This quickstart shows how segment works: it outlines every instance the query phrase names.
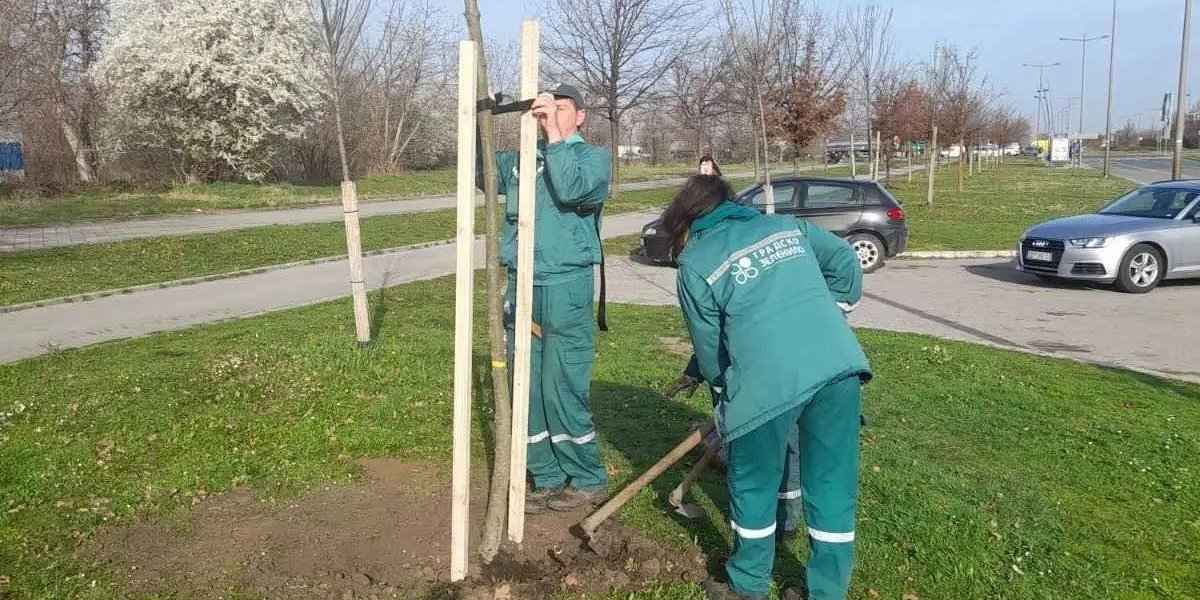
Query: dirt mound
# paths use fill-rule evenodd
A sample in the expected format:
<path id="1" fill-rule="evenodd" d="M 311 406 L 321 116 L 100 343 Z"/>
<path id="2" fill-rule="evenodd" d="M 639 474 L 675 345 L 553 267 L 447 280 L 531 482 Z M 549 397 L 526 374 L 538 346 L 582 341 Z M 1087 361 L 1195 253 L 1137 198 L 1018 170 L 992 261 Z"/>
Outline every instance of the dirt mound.
<path id="1" fill-rule="evenodd" d="M 474 556 L 472 577 L 464 584 L 448 584 L 449 512 L 449 474 L 429 465 L 373 458 L 362 462 L 370 478 L 359 484 L 317 488 L 287 503 L 268 503 L 248 489 L 238 489 L 208 499 L 179 514 L 153 521 L 144 521 L 98 533 L 79 553 L 107 567 L 134 592 L 171 594 L 192 598 L 223 598 L 231 592 L 270 598 L 361 598 L 541 598 L 555 590 L 603 591 L 613 589 L 635 589 L 658 582 L 702 580 L 706 575 L 704 556 L 695 548 L 667 548 L 613 521 L 604 525 L 596 553 L 569 531 L 586 513 L 553 513 L 527 518 L 525 542 L 520 549 L 509 548 L 490 565 L 480 566 Z M 481 532 L 486 486 L 481 477 L 473 484 L 472 533 Z"/>

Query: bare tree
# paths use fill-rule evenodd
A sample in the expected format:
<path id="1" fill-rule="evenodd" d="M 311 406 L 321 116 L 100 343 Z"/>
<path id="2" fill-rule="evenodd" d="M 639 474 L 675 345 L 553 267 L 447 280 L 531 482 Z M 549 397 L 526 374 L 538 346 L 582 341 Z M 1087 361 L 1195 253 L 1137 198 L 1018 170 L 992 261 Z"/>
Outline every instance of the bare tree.
<path id="1" fill-rule="evenodd" d="M 735 55 L 734 70 L 739 76 L 739 83 L 729 89 L 747 116 L 752 116 L 764 157 L 772 144 L 771 137 L 780 133 L 778 120 L 770 122 L 772 115 L 782 114 L 770 102 L 778 103 L 785 95 L 784 91 L 809 87 L 816 104 L 826 103 L 843 91 L 854 57 L 848 53 L 842 40 L 845 36 L 842 25 L 829 19 L 816 7 L 805 0 L 723 0 L 725 34 Z M 768 210 L 774 208 L 769 161 L 764 161 Z M 796 102 L 793 109 L 814 114 L 823 112 Z"/>
<path id="2" fill-rule="evenodd" d="M 618 152 L 622 115 L 630 108 L 637 105 L 660 81 L 685 49 L 681 41 L 687 40 L 697 18 L 694 6 L 671 0 L 548 0 L 545 12 L 546 40 L 542 47 L 551 61 L 565 75 L 580 81 L 588 95 L 595 98 L 595 109 L 609 121 L 611 141 L 612 196 L 617 197 L 619 189 L 619 167 Z"/>
<path id="3" fill-rule="evenodd" d="M 41 118 L 55 122 L 71 153 L 78 180 L 89 184 L 96 180 L 99 163 L 95 147 L 95 124 L 99 105 L 97 92 L 88 74 L 97 60 L 110 14 L 108 0 L 56 0 L 25 3 L 26 9 L 32 9 L 31 25 L 26 34 L 28 61 L 22 70 L 26 78 L 19 92 L 24 98 L 35 98 L 40 101 L 31 107 Z"/>
<path id="4" fill-rule="evenodd" d="M 342 99 L 363 32 L 370 5 L 369 0 L 312 0 L 310 6 L 322 44 L 322 65 L 325 78 L 324 85 L 335 115 L 336 133 L 342 176 L 342 200 L 344 214 L 357 340 L 360 346 L 368 344 L 371 338 L 365 286 L 362 269 L 362 258 L 357 197 L 348 164 L 342 115 Z"/>
<path id="5" fill-rule="evenodd" d="M 978 74 L 977 67 L 978 51 L 963 52 L 954 47 L 942 47 L 940 59 L 945 66 L 948 77 L 946 81 L 944 100 L 944 109 L 940 115 L 940 120 L 944 127 L 945 134 L 951 139 L 958 138 L 961 152 L 958 163 L 958 191 L 963 190 L 964 164 L 970 154 L 966 141 L 982 128 L 982 114 L 988 104 L 983 90 L 987 80 Z"/>
<path id="6" fill-rule="evenodd" d="M 846 13 L 846 31 L 857 58 L 855 69 L 858 81 L 854 95 L 854 102 L 861 107 L 863 120 L 866 125 L 867 142 L 869 153 L 874 157 L 874 130 L 872 124 L 875 118 L 875 105 L 873 100 L 881 81 L 881 74 L 887 72 L 891 67 L 893 44 L 891 32 L 892 9 L 885 10 L 876 5 L 868 5 L 849 9 Z"/>
<path id="7" fill-rule="evenodd" d="M 800 42 L 794 45 L 797 56 L 783 56 L 781 64 L 785 66 L 778 89 L 768 91 L 769 120 L 780 136 L 789 141 L 795 154 L 808 147 L 811 142 L 829 131 L 846 107 L 844 86 L 848 71 L 844 62 L 840 60 L 843 56 L 835 39 L 824 35 L 820 14 L 809 16 L 809 26 L 795 39 Z M 791 51 L 793 46 L 785 43 L 782 47 Z"/>
<path id="8" fill-rule="evenodd" d="M 682 129 L 692 132 L 697 158 L 703 153 L 705 145 L 711 148 L 716 121 L 729 107 L 724 98 L 733 76 L 729 69 L 733 57 L 719 39 L 710 38 L 698 41 L 669 68 L 666 80 L 667 95 L 671 112 Z"/>
<path id="9" fill-rule="evenodd" d="M 383 171 L 400 169 L 402 157 L 432 112 L 422 109 L 434 103 L 447 91 L 452 72 L 451 59 L 453 45 L 449 38 L 453 28 L 443 10 L 433 6 L 426 0 L 388 0 L 384 19 L 376 38 L 366 51 L 363 68 L 372 106 L 373 119 L 378 125 L 373 153 L 372 166 Z"/>
<path id="10" fill-rule="evenodd" d="M 5 127 L 17 120 L 19 111 L 32 96 L 28 84 L 30 61 L 33 55 L 27 45 L 31 40 L 35 14 L 33 0 L 12 0 L 0 5 L 0 127 Z"/>

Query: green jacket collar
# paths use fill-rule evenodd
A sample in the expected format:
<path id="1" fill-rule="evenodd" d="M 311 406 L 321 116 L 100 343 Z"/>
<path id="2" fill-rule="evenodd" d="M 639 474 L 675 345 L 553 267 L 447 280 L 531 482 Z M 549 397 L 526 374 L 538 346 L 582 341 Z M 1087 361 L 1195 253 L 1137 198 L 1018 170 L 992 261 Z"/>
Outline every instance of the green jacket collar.
<path id="1" fill-rule="evenodd" d="M 561 141 L 566 144 L 584 143 L 582 136 L 577 132 Z M 536 155 L 538 159 L 544 159 L 544 152 L 547 145 L 546 141 L 543 139 L 539 139 L 536 149 Z"/>
<path id="2" fill-rule="evenodd" d="M 690 232 L 694 234 L 712 227 L 718 223 L 727 219 L 746 220 L 761 215 L 758 211 L 751 207 L 724 200 L 708 212 L 695 219 L 690 226 Z"/>

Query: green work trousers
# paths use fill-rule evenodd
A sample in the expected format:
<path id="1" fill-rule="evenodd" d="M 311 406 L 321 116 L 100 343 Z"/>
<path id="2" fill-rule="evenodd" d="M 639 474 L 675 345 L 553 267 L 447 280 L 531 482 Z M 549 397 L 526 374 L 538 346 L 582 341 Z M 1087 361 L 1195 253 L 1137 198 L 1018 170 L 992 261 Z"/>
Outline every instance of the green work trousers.
<path id="1" fill-rule="evenodd" d="M 535 285 L 533 291 L 533 321 L 541 327 L 542 336 L 532 338 L 527 453 L 527 466 L 535 488 L 552 488 L 569 483 L 575 489 L 594 490 L 607 487 L 607 475 L 599 456 L 593 420 L 589 405 L 590 384 L 595 351 L 595 337 L 592 312 L 594 283 L 590 268 L 581 278 L 545 286 Z M 515 274 L 510 271 L 506 307 L 506 324 L 510 365 L 512 365 L 512 346 L 515 309 Z"/>
<path id="2" fill-rule="evenodd" d="M 729 463 L 727 473 L 734 543 L 733 553 L 725 565 L 730 586 L 740 594 L 765 597 L 768 592 L 774 559 L 780 489 L 786 489 L 785 465 L 789 443 L 795 443 L 803 509 L 812 551 L 805 571 L 810 600 L 844 599 L 847 594 L 852 566 L 858 461 L 858 439 L 860 423 L 860 381 L 856 376 L 827 385 L 805 404 L 783 414 L 729 443 Z"/>

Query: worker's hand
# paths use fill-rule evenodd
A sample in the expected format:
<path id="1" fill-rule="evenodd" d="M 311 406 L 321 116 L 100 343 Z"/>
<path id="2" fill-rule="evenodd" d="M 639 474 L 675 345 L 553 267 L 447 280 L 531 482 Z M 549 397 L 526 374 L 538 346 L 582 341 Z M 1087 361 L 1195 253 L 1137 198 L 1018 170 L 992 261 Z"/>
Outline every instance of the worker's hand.
<path id="1" fill-rule="evenodd" d="M 723 445 L 723 440 L 718 430 L 714 428 L 703 438 L 703 443 L 707 449 L 714 451 L 719 451 Z"/>
<path id="2" fill-rule="evenodd" d="M 666 398 L 673 398 L 682 391 L 687 390 L 687 397 L 692 397 L 702 380 L 685 375 L 680 376 L 665 389 L 663 393 Z"/>
<path id="3" fill-rule="evenodd" d="M 564 138 L 559 130 L 557 117 L 558 107 L 555 97 L 551 93 L 542 92 L 535 98 L 531 106 L 531 112 L 537 120 L 538 124 L 546 133 L 548 144 L 560 141 Z"/>

